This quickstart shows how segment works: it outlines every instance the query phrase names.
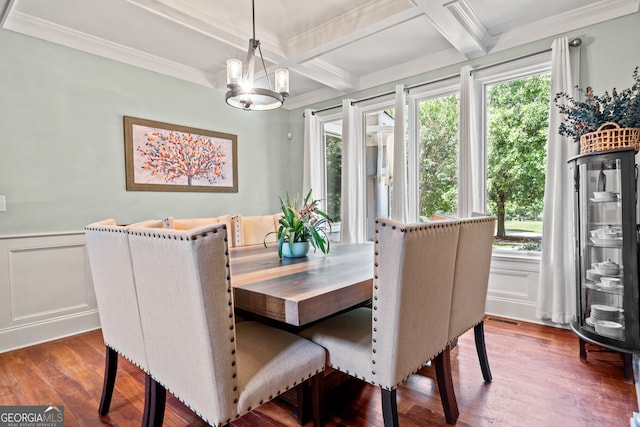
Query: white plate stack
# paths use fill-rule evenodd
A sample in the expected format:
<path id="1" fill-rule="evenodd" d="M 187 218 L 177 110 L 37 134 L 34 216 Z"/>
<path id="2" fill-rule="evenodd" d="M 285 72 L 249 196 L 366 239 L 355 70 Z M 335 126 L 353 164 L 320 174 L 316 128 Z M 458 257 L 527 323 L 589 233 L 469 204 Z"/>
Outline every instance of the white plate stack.
<path id="1" fill-rule="evenodd" d="M 623 310 L 617 307 L 595 304 L 591 306 L 591 319 L 594 324 L 595 331 L 600 335 L 615 339 L 622 339 L 624 327 L 620 322 L 623 314 Z"/>

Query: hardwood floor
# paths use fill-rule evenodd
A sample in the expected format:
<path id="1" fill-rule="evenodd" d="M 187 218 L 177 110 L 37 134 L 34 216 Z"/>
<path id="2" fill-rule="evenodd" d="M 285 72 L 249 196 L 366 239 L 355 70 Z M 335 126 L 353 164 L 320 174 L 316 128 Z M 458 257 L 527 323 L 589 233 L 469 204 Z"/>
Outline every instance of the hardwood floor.
<path id="1" fill-rule="evenodd" d="M 579 360 L 578 338 L 571 331 L 489 317 L 485 322 L 485 333 L 493 380 L 491 384 L 484 384 L 475 351 L 472 330 L 462 336 L 451 353 L 454 385 L 460 411 L 457 426 L 628 426 L 632 413 L 638 410 L 634 384 L 623 381 L 623 360 L 618 353 L 591 352 L 585 364 Z M 144 376 L 139 369 L 120 358 L 116 387 L 109 416 L 98 417 L 97 410 L 101 392 L 104 363 L 104 348 L 99 330 L 40 345 L 0 354 L 0 405 L 64 405 L 66 426 L 140 426 L 143 404 Z M 379 389 L 356 380 L 350 380 L 331 391 L 327 398 L 327 426 L 382 426 L 382 420 Z M 397 390 L 400 426 L 446 426 L 432 367 L 425 367 Z M 297 426 L 289 407 L 280 400 L 265 405 L 233 422 L 232 426 Z M 202 421 L 168 393 L 165 426 L 205 426 Z"/>

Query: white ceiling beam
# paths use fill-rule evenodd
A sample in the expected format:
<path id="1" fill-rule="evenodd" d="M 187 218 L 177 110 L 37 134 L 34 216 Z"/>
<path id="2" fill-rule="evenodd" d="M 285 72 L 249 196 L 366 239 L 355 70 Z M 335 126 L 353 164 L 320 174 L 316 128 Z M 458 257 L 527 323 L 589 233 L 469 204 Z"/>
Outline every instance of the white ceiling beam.
<path id="1" fill-rule="evenodd" d="M 220 41 L 235 48 L 246 50 L 249 38 L 244 38 L 219 26 L 213 26 L 191 15 L 169 6 L 158 0 L 125 0 L 129 3 L 145 10 L 150 13 L 154 14 L 168 20 L 197 32 Z"/>
<path id="2" fill-rule="evenodd" d="M 314 80 L 319 83 L 341 92 L 360 90 L 359 77 L 321 59 L 322 55 L 348 45 L 384 30 L 419 16 L 414 7 L 407 8 L 407 0 L 374 0 L 361 7 L 354 9 L 328 22 L 307 31 L 289 40 L 288 45 L 289 58 L 286 66 L 293 70 Z"/>
<path id="3" fill-rule="evenodd" d="M 293 71 L 306 77 L 321 83 L 333 89 L 344 92 L 356 90 L 359 85 L 359 77 L 352 74 L 341 68 L 331 64 L 318 58 L 316 58 L 301 64 L 290 65 L 289 68 Z"/>
<path id="4" fill-rule="evenodd" d="M 289 57 L 312 57 L 345 45 L 416 16 L 407 0 L 374 0 L 362 6 L 353 9 L 333 19 L 293 37 L 287 41 L 287 53 Z M 409 15 L 403 17 L 402 13 Z"/>
<path id="5" fill-rule="evenodd" d="M 401 64 L 397 64 L 390 67 L 367 74 L 360 78 L 360 90 L 366 89 L 393 81 L 408 78 L 423 73 L 459 63 L 465 60 L 464 55 L 456 49 L 451 48 L 431 55 L 416 58 L 410 61 Z"/>
<path id="6" fill-rule="evenodd" d="M 4 27 L 5 22 L 7 18 L 12 11 L 15 5 L 15 0 L 0 0 L 0 27 Z"/>
<path id="7" fill-rule="evenodd" d="M 288 110 L 292 110 L 304 107 L 334 98 L 339 97 L 347 93 L 328 88 L 321 88 L 304 94 L 287 98 L 287 99 L 283 107 Z"/>
<path id="8" fill-rule="evenodd" d="M 452 0 L 452 1 L 443 5 L 443 6 L 449 10 L 463 27 L 466 29 L 469 34 L 477 43 L 478 47 L 486 53 L 490 49 L 493 39 L 484 25 L 479 19 L 466 0 Z"/>
<path id="9" fill-rule="evenodd" d="M 472 10 L 464 0 L 455 0 L 442 6 L 442 0 L 412 0 L 420 10 L 431 22 L 444 38 L 448 40 L 450 44 L 468 58 L 473 58 L 481 56 L 488 52 L 493 41 L 486 29 L 475 15 Z"/>

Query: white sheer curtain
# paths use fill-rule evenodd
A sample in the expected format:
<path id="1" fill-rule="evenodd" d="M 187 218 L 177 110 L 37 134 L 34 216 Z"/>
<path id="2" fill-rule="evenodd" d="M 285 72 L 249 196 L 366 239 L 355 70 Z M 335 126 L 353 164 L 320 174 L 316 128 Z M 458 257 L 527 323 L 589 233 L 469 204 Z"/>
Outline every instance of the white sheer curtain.
<path id="1" fill-rule="evenodd" d="M 318 116 L 312 113 L 312 109 L 305 110 L 304 135 L 303 174 L 303 198 L 311 188 L 313 190 L 312 197 L 315 199 L 326 200 L 326 189 L 324 183 L 324 157 L 322 139 L 322 133 L 320 132 Z"/>
<path id="2" fill-rule="evenodd" d="M 476 105 L 482 100 L 481 85 L 475 83 L 472 75 L 470 66 L 462 66 L 460 73 L 460 118 L 459 151 L 458 155 L 459 167 L 458 197 L 459 217 L 468 217 L 473 212 L 485 212 L 485 176 L 479 165 L 483 165 L 482 138 L 480 121 L 482 120 L 482 105 Z"/>
<path id="3" fill-rule="evenodd" d="M 576 96 L 575 86 L 578 82 L 577 75 L 577 67 L 579 63 L 579 52 L 577 48 L 571 53 L 567 36 L 554 40 L 552 47 L 551 92 L 549 126 L 547 148 L 547 161 L 543 216 L 543 236 L 536 316 L 540 319 L 548 319 L 556 323 L 569 323 L 575 312 L 575 271 L 573 225 L 573 177 L 566 160 L 578 153 L 578 147 L 571 139 L 558 135 L 558 128 L 563 119 L 553 101 L 555 94 L 559 92 L 565 92 Z"/>
<path id="4" fill-rule="evenodd" d="M 407 175 L 406 144 L 406 120 L 405 116 L 406 98 L 404 85 L 398 84 L 395 88 L 395 107 L 394 130 L 393 157 L 392 165 L 393 175 L 393 187 L 391 211 L 390 217 L 395 220 L 405 223 L 409 221 L 408 214 Z"/>
<path id="5" fill-rule="evenodd" d="M 365 241 L 366 223 L 365 200 L 365 176 L 363 132 L 360 116 L 356 107 L 352 105 L 352 99 L 344 99 L 342 105 L 343 118 L 342 122 L 343 140 L 342 163 L 341 194 L 341 241 L 348 242 L 361 243 Z"/>

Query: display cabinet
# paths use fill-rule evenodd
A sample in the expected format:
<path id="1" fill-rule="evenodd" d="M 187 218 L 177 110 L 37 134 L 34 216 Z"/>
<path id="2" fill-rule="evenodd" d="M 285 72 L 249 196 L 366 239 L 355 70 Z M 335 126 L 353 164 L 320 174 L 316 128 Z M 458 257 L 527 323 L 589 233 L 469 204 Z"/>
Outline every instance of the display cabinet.
<path id="1" fill-rule="evenodd" d="M 636 209 L 637 193 L 637 167 L 635 163 L 635 151 L 630 148 L 579 155 L 569 160 L 574 179 L 575 219 L 574 230 L 576 253 L 577 310 L 571 326 L 581 340 L 581 357 L 586 358 L 584 347 L 586 341 L 628 354 L 640 352 L 640 334 L 639 315 L 640 309 L 638 275 L 638 233 Z"/>

